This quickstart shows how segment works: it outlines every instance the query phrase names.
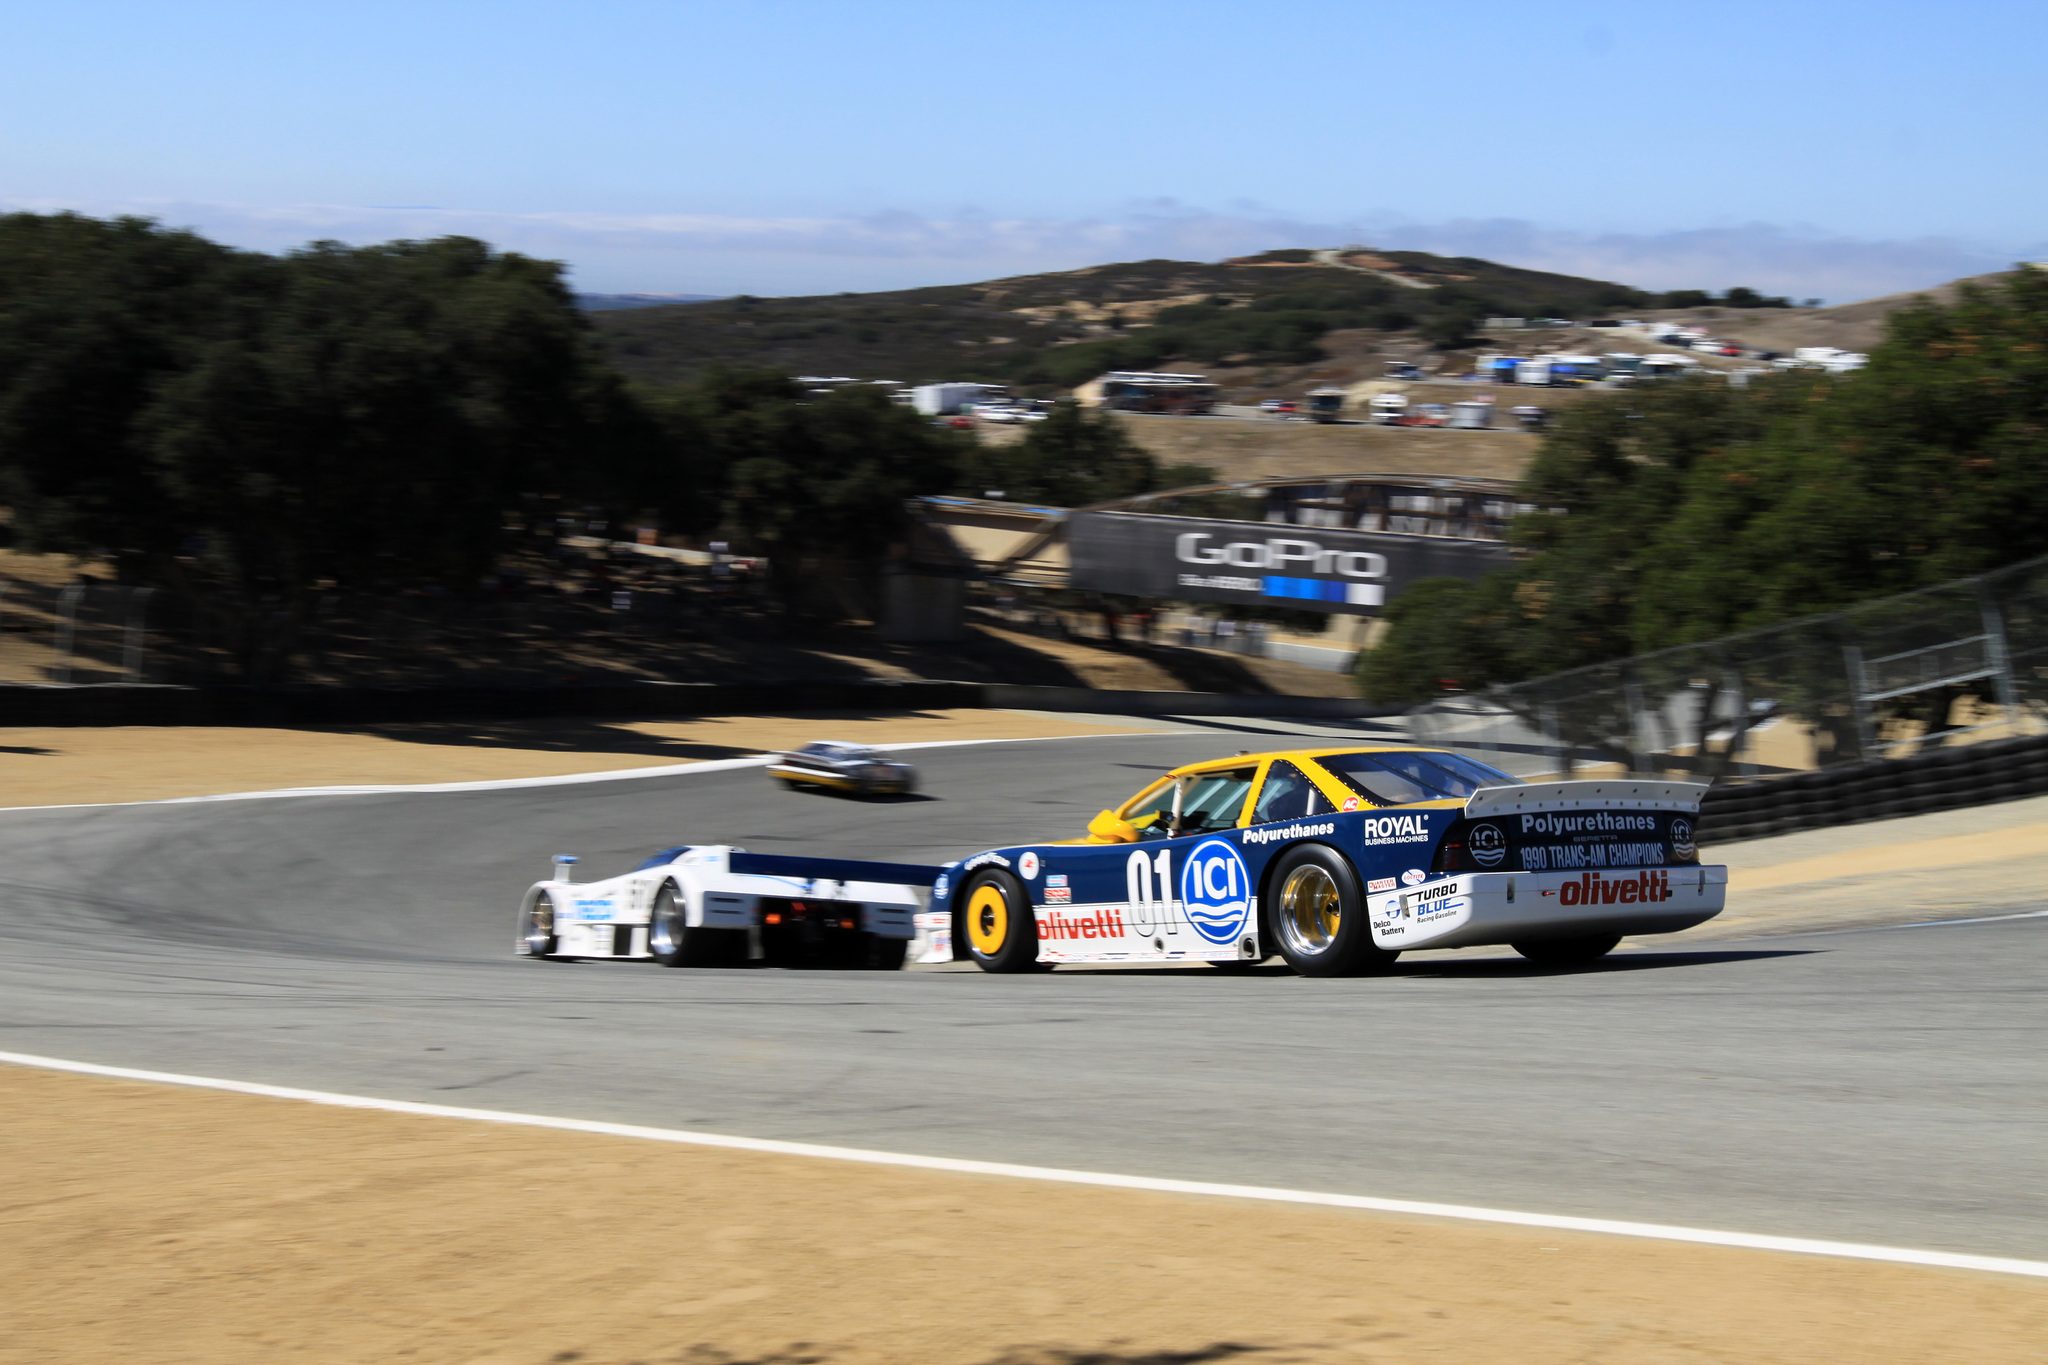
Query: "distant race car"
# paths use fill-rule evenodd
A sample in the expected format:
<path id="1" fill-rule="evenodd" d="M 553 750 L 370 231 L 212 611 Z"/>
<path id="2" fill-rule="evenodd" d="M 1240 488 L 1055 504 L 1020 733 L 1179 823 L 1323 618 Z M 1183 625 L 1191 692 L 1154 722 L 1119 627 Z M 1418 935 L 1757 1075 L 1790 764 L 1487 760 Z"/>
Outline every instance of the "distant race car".
<path id="1" fill-rule="evenodd" d="M 908 794 L 916 789 L 917 775 L 914 765 L 891 758 L 867 746 L 853 743 L 820 740 L 795 751 L 775 753 L 766 771 L 789 788 L 820 787 L 867 796 Z"/>
<path id="2" fill-rule="evenodd" d="M 1117 808 L 1101 811 L 1079 840 L 997 848 L 948 865 L 935 881 L 929 915 L 950 933 L 950 955 L 994 972 L 1029 971 L 1067 962 L 1201 961 L 1250 965 L 1277 953 L 1302 975 L 1329 976 L 1385 970 L 1404 949 L 1507 944 L 1536 962 L 1573 963 L 1598 959 L 1625 935 L 1672 932 L 1700 924 L 1724 908 L 1726 868 L 1699 865 L 1694 830 L 1704 784 L 1627 779 L 1529 784 L 1455 753 L 1422 749 L 1330 748 L 1240 756 L 1174 768 Z"/>
<path id="3" fill-rule="evenodd" d="M 557 857 L 554 876 L 529 888 L 521 902 L 516 952 L 534 958 L 649 959 L 669 967 L 738 966 L 757 960 L 772 965 L 840 966 L 890 970 L 902 967 L 924 896 L 937 868 L 756 854 L 725 846 L 679 846 L 656 853 L 631 872 L 594 882 L 573 881 L 574 857 Z"/>

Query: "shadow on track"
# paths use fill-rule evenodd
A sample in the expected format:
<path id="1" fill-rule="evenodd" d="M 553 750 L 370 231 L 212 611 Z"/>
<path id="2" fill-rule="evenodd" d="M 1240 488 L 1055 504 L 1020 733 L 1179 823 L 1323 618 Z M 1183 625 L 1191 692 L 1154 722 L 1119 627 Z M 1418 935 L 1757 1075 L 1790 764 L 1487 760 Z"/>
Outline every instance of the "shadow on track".
<path id="1" fill-rule="evenodd" d="M 1820 949 L 1707 950 L 1628 954 L 1581 965 L 1563 967 L 1541 964 L 1518 958 L 1491 958 L 1457 961 L 1399 962 L 1389 977 L 1479 978 L 1563 977 L 1719 965 L 1782 957 L 1800 957 L 1827 950 Z M 1204 961 L 1160 966 L 1117 966 L 1093 964 L 1060 964 L 1061 976 L 1175 976 L 1216 978 L 1296 978 L 1294 971 L 1275 960 L 1252 966 L 1230 963 L 1227 973 Z M 1368 981 L 1371 977 L 1361 976 L 1340 979 Z"/>
<path id="2" fill-rule="evenodd" d="M 1392 974 L 1399 976 L 1466 977 L 1475 978 L 1514 977 L 1557 977 L 1623 973 L 1700 966 L 1710 966 L 1784 957 L 1798 957 L 1825 950 L 1807 949 L 1703 950 L 1632 953 L 1604 958 L 1588 964 L 1561 966 L 1541 964 L 1518 958 L 1489 958 L 1460 961 L 1400 962 Z"/>

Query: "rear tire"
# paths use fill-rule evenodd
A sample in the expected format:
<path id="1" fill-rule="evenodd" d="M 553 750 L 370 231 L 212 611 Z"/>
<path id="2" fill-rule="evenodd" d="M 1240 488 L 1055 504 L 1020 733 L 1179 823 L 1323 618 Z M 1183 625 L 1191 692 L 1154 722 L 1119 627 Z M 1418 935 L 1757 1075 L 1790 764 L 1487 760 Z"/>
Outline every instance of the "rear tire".
<path id="1" fill-rule="evenodd" d="M 1023 973 L 1038 968 L 1035 915 L 1022 883 L 1005 871 L 989 871 L 978 874 L 962 892 L 964 939 L 975 964 L 990 973 Z"/>
<path id="2" fill-rule="evenodd" d="M 1372 941 L 1363 896 L 1355 873 L 1346 859 L 1325 845 L 1303 844 L 1282 855 L 1268 879 L 1271 899 L 1267 914 L 1274 942 L 1290 967 L 1303 976 L 1322 977 L 1383 973 L 1391 969 L 1399 953 L 1378 948 Z"/>
<path id="3" fill-rule="evenodd" d="M 1589 935 L 1576 937 L 1514 942 L 1510 945 L 1519 954 L 1530 961 L 1547 966 L 1570 966 L 1587 965 L 1605 956 L 1620 942 L 1620 934 L 1610 935 Z"/>
<path id="4" fill-rule="evenodd" d="M 649 955 L 660 965 L 673 968 L 733 965 L 744 948 L 745 936 L 743 931 L 688 926 L 686 912 L 673 882 L 665 882 L 657 891 L 650 909 L 647 939 Z"/>

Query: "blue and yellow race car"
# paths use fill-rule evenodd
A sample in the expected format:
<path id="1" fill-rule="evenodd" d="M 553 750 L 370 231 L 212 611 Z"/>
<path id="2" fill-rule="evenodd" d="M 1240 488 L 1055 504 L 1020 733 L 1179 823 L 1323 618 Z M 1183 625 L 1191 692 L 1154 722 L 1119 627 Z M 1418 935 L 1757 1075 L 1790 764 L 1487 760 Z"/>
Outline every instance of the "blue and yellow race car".
<path id="1" fill-rule="evenodd" d="M 1188 961 L 1255 965 L 1277 952 L 1299 974 L 1329 976 L 1385 971 L 1403 950 L 1506 944 L 1539 963 L 1584 963 L 1607 953 L 1626 935 L 1675 932 L 1708 920 L 1725 906 L 1726 868 L 1700 865 L 1694 831 L 1705 784 L 1629 779 L 1527 783 L 1454 752 L 1413 748 L 1347 747 L 1302 749 L 1205 761 L 1171 770 L 1118 807 L 1102 811 L 1077 840 L 993 849 L 945 866 L 934 882 L 928 921 L 950 941 L 950 956 L 998 973 L 1043 970 L 1059 964 Z"/>

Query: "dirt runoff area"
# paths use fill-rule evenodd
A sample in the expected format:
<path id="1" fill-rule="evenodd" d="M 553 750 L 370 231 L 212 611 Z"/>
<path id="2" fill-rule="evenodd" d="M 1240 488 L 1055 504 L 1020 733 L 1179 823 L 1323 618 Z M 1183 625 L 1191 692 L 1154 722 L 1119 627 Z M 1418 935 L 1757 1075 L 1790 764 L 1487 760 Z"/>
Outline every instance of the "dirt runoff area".
<path id="1" fill-rule="evenodd" d="M 825 712 L 777 716 L 730 716 L 674 721 L 553 720 L 475 724 L 423 723 L 344 728 L 70 727 L 0 729 L 0 807 L 150 800 L 298 787 L 447 783 L 634 769 L 749 756 L 828 738 L 884 746 L 924 741 L 1001 739 L 1126 732 L 1118 721 L 1056 718 L 1022 712 L 959 709 L 893 712 Z"/>
<path id="2" fill-rule="evenodd" d="M 0 1363 L 109 1363 L 583 1365 L 900 1365 L 1147 1365 L 1242 1359 L 1247 1362 L 1881 1362 L 2037 1362 L 2048 1335 L 2048 1288 L 2014 1277 L 890 1168 L 394 1114 L 0 1067 L 0 1157 L 9 1173 L 0 1273 L 7 1290 Z"/>

